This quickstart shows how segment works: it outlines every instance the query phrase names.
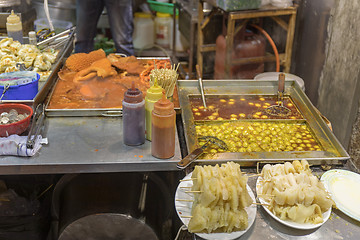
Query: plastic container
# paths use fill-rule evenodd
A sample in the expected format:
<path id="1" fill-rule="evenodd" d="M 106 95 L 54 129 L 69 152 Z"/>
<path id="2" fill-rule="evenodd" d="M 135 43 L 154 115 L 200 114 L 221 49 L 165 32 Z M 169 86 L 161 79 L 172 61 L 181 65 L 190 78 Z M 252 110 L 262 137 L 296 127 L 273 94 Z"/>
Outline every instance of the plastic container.
<path id="1" fill-rule="evenodd" d="M 29 44 L 34 45 L 36 46 L 37 44 L 37 40 L 35 31 L 30 31 L 29 34 Z"/>
<path id="2" fill-rule="evenodd" d="M 124 95 L 124 99 L 122 103 L 123 121 L 123 138 L 124 144 L 132 146 L 140 145 L 145 142 L 145 100 L 143 99 L 143 95 L 141 91 L 137 88 L 135 88 L 135 84 L 136 83 L 132 82 L 132 88 L 127 90 Z"/>
<path id="3" fill-rule="evenodd" d="M 211 3 L 211 5 L 216 6 L 226 11 L 246 10 L 247 9 L 255 9 L 259 8 L 261 4 L 261 0 L 209 0 L 209 3 Z"/>
<path id="4" fill-rule="evenodd" d="M 53 24 L 55 33 L 57 34 L 62 32 L 72 27 L 73 25 L 71 22 L 67 21 L 60 20 L 56 19 L 51 19 Z M 35 30 L 36 32 L 40 30 L 45 28 L 49 28 L 49 26 L 46 18 L 41 18 L 34 21 Z"/>
<path id="5" fill-rule="evenodd" d="M 29 71 L 19 71 L 17 72 L 12 72 L 0 74 L 0 96 L 4 91 L 4 89 L 7 89 L 4 94 L 2 100 L 31 100 L 37 95 L 38 91 L 38 82 L 41 76 L 35 72 Z"/>
<path id="6" fill-rule="evenodd" d="M 15 134 L 19 135 L 21 134 L 28 128 L 33 112 L 32 108 L 26 105 L 22 104 L 16 104 L 11 103 L 7 104 L 0 104 L 0 114 L 4 112 L 8 112 L 12 109 L 18 110 L 16 111 L 20 114 L 28 113 L 27 114 L 29 115 L 25 119 L 9 124 L 0 125 L 0 137 L 6 137 Z"/>
<path id="7" fill-rule="evenodd" d="M 150 141 L 151 141 L 151 132 L 152 134 L 151 127 L 151 120 L 152 110 L 154 109 L 154 105 L 157 101 L 161 99 L 163 94 L 163 88 L 158 85 L 157 83 L 157 79 L 155 79 L 154 84 L 154 85 L 150 87 L 147 91 L 145 99 L 145 115 L 146 129 L 145 127 L 146 133 L 146 139 Z"/>
<path id="8" fill-rule="evenodd" d="M 155 26 L 154 22 L 150 13 L 146 13 L 139 12 L 135 13 L 134 23 L 133 40 L 133 45 L 135 49 L 142 49 L 151 48 L 153 45 L 155 41 Z"/>
<path id="9" fill-rule="evenodd" d="M 271 4 L 276 7 L 281 8 L 285 8 L 293 6 L 293 1 L 291 0 L 271 0 Z"/>
<path id="10" fill-rule="evenodd" d="M 170 48 L 170 47 L 172 43 L 172 38 L 173 20 L 170 14 L 163 13 L 159 12 L 156 13 L 155 24 L 155 31 L 156 35 L 155 39 L 155 43 L 165 48 Z"/>
<path id="11" fill-rule="evenodd" d="M 157 12 L 171 14 L 172 16 L 174 9 L 174 4 L 172 3 L 167 3 L 155 1 L 149 0 L 147 1 L 149 5 L 151 10 Z M 178 16 L 179 12 L 178 9 L 176 9 L 176 13 Z"/>
<path id="12" fill-rule="evenodd" d="M 15 12 L 12 10 L 10 15 L 7 18 L 6 26 L 7 32 L 8 37 L 13 39 L 14 41 L 18 41 L 22 44 L 23 44 L 23 40 L 22 23 L 20 17 L 13 13 Z"/>
<path id="13" fill-rule="evenodd" d="M 176 28 L 176 34 L 175 49 L 176 51 L 183 52 L 188 48 L 189 44 L 185 37 L 182 35 L 179 29 L 179 17 L 177 14 L 176 19 L 176 25 L 175 30 Z M 172 38 L 171 39 L 170 48 L 172 49 L 173 45 L 172 47 L 173 43 Z M 172 34 L 171 35 L 172 37 Z"/>
<path id="14" fill-rule="evenodd" d="M 235 65 L 232 66 L 230 72 L 230 76 L 225 76 L 225 68 L 226 46 L 226 41 L 224 36 L 220 35 L 216 41 L 216 50 L 215 59 L 214 78 L 217 79 L 252 79 L 258 74 L 264 72 L 264 62 L 256 63 L 250 63 Z M 260 57 L 265 55 L 265 39 L 260 35 L 253 32 L 249 30 L 242 30 L 234 39 L 234 47 L 231 58 L 234 60 L 244 58 Z"/>
<path id="15" fill-rule="evenodd" d="M 152 112 L 152 135 L 151 152 L 154 157 L 162 159 L 167 159 L 173 157 L 175 152 L 175 124 L 176 114 L 174 108 L 174 104 L 166 98 L 164 91 L 163 93 L 162 99 L 155 103 L 154 108 Z"/>

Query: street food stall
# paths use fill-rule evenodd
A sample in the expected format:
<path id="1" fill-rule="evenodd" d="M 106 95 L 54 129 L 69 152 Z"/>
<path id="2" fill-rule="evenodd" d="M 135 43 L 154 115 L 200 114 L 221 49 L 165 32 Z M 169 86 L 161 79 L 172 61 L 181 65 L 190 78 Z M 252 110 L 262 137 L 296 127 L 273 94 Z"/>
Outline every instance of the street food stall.
<path id="1" fill-rule="evenodd" d="M 27 100 L 8 100 L 0 104 L 24 104 L 31 110 L 17 111 L 28 121 L 22 132 L 16 132 L 22 140 L 10 139 L 9 128 L 5 129 L 4 142 L 9 148 L 1 146 L 0 175 L 61 175 L 53 189 L 51 204 L 51 239 L 74 239 L 92 236 L 98 239 L 118 239 L 125 236 L 140 239 L 308 239 L 357 239 L 360 233 L 359 194 L 352 190 L 360 185 L 360 176 L 354 169 L 349 155 L 333 133 L 329 122 L 314 106 L 296 80 L 285 80 L 284 73 L 271 80 L 235 79 L 201 80 L 201 72 L 197 80 L 178 79 L 178 66 L 174 65 L 170 58 L 123 56 L 119 54 L 107 54 L 101 49 L 88 53 L 72 53 L 74 40 L 74 28 L 62 33 L 66 38 L 35 97 Z M 156 93 L 149 93 L 149 88 L 158 84 L 163 88 L 150 114 L 161 108 L 159 102 L 170 100 L 169 107 L 176 111 L 176 127 L 171 129 L 175 131 L 172 157 L 166 158 L 156 157 L 153 148 L 155 140 L 145 140 L 143 144 L 124 144 L 125 131 L 130 125 L 124 121 L 127 111 L 123 101 L 130 99 L 128 89 L 136 91 L 142 100 Z M 0 126 L 7 128 L 7 122 Z M 139 125 L 135 120 L 131 125 Z"/>

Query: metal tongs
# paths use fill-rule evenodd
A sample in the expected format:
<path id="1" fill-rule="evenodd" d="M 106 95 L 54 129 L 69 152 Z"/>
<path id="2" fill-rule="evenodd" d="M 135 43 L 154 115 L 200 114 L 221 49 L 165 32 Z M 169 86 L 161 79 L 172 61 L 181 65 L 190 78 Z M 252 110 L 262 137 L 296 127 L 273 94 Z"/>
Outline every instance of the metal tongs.
<path id="1" fill-rule="evenodd" d="M 37 137 L 40 133 L 41 128 L 42 128 L 45 117 L 45 109 L 43 104 L 41 103 L 42 104 L 38 104 L 34 112 L 34 113 L 31 125 L 30 130 L 28 134 L 27 140 L 26 144 L 27 148 L 33 149 L 35 145 L 35 140 L 36 142 Z"/>
<path id="2" fill-rule="evenodd" d="M 285 75 L 284 73 L 280 73 L 278 79 L 278 84 L 277 101 L 277 105 L 273 105 L 265 109 L 265 112 L 271 115 L 276 116 L 282 116 L 282 117 L 286 116 L 290 114 L 291 110 L 283 105 L 284 94 L 285 88 Z"/>
<path id="3" fill-rule="evenodd" d="M 206 140 L 206 143 L 200 147 L 196 149 L 189 154 L 179 162 L 177 163 L 177 167 L 180 169 L 184 169 L 188 166 L 200 156 L 204 151 L 206 149 L 211 145 L 214 144 L 224 150 L 227 150 L 227 146 L 226 143 L 219 139 L 215 137 L 211 136 L 203 136 L 205 137 L 201 137 L 198 139 Z"/>
<path id="4" fill-rule="evenodd" d="M 67 42 L 68 39 L 73 31 L 75 31 L 76 27 L 72 27 L 54 36 L 47 38 L 44 40 L 37 43 L 37 47 L 45 49 L 50 48 L 57 48 Z"/>
<path id="5" fill-rule="evenodd" d="M 198 81 L 199 83 L 201 96 L 203 104 L 206 110 L 207 107 L 205 99 L 205 96 L 204 91 L 202 78 L 199 65 L 197 63 L 196 68 L 196 69 L 198 77 Z"/>

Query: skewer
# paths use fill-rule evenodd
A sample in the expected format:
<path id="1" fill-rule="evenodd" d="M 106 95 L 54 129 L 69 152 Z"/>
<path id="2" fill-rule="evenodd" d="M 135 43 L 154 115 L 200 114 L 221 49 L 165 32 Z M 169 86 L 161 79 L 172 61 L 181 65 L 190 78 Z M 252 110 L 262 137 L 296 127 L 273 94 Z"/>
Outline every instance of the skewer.
<path id="1" fill-rule="evenodd" d="M 255 202 L 251 203 L 255 205 L 259 205 L 264 206 L 262 205 L 270 206 L 270 204 L 264 203 L 265 204 Z"/>
<path id="2" fill-rule="evenodd" d="M 255 174 L 251 175 L 247 175 L 247 177 L 252 177 L 261 176 L 263 174 Z"/>
<path id="3" fill-rule="evenodd" d="M 275 197 L 275 195 L 267 194 L 256 194 L 259 196 L 268 196 Z"/>
<path id="4" fill-rule="evenodd" d="M 198 178 L 191 178 L 189 179 L 184 179 L 180 180 L 180 182 L 189 181 L 196 180 Z"/>
<path id="5" fill-rule="evenodd" d="M 185 191 L 185 193 L 201 193 L 204 191 L 193 190 L 191 191 Z"/>
<path id="6" fill-rule="evenodd" d="M 181 215 L 182 218 L 192 218 L 194 216 L 189 216 Z"/>
<path id="7" fill-rule="evenodd" d="M 176 201 L 185 202 L 192 202 L 195 200 L 187 199 L 176 199 Z"/>

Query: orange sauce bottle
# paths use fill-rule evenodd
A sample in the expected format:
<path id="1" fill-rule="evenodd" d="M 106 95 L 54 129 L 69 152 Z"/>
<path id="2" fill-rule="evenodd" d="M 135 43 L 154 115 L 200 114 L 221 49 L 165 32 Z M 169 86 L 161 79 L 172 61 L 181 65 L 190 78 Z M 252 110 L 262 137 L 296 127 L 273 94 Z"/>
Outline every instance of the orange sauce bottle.
<path id="1" fill-rule="evenodd" d="M 174 108 L 174 104 L 166 98 L 165 92 L 163 92 L 162 99 L 159 100 L 154 104 L 154 108 L 152 112 L 152 129 L 151 136 L 152 140 L 151 145 L 151 152 L 154 157 L 162 159 L 165 159 L 173 157 L 175 152 L 175 124 L 176 114 Z"/>

